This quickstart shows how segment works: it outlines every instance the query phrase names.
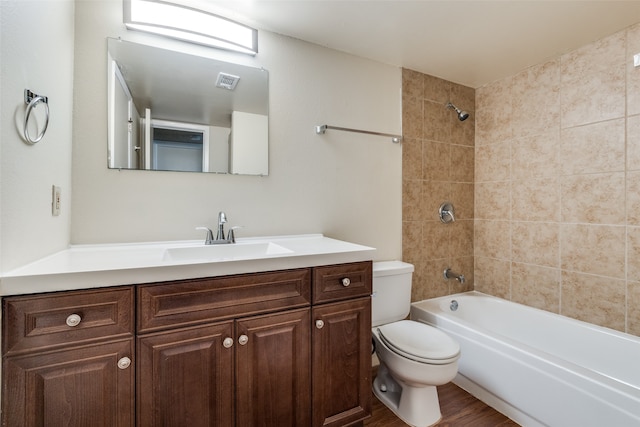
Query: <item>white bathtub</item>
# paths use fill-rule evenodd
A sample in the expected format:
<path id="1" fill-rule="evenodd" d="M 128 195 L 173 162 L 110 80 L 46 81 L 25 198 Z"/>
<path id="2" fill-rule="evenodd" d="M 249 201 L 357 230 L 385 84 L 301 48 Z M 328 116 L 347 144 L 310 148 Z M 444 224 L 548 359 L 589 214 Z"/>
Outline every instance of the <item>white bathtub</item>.
<path id="1" fill-rule="evenodd" d="M 458 341 L 461 347 L 458 376 L 453 382 L 523 426 L 582 427 L 640 427 L 640 338 L 476 292 L 459 294 L 412 303 L 411 318 L 440 328 Z M 454 299 L 459 307 L 453 312 L 450 307 Z"/>

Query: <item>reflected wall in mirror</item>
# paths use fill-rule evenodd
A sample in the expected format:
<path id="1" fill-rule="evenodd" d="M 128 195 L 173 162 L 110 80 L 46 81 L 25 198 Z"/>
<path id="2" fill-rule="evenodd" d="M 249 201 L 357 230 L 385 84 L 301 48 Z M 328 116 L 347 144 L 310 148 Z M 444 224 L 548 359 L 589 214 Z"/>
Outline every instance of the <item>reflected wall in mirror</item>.
<path id="1" fill-rule="evenodd" d="M 190 171 L 251 175 L 268 175 L 268 72 L 262 69 L 240 65 L 131 42 L 108 38 L 108 167 L 118 169 Z"/>

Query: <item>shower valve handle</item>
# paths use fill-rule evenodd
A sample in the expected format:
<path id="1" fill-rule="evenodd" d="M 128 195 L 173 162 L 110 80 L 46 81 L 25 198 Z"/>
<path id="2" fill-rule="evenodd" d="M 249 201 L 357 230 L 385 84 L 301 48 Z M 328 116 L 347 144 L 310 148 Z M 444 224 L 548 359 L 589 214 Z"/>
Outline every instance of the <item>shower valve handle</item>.
<path id="1" fill-rule="evenodd" d="M 450 223 L 455 221 L 454 210 L 453 204 L 449 202 L 446 202 L 442 203 L 439 209 L 439 215 L 441 222 L 446 223 L 444 224 Z"/>

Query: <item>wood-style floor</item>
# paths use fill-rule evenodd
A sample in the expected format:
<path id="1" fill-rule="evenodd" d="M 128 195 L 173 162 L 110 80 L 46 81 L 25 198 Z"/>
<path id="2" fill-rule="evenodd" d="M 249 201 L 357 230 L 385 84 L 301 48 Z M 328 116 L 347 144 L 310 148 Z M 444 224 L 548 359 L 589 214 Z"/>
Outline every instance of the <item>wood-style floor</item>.
<path id="1" fill-rule="evenodd" d="M 518 427 L 519 425 L 452 383 L 438 387 L 439 398 L 443 419 L 436 425 L 440 427 Z M 409 425 L 402 421 L 390 410 L 379 401 L 374 394 L 373 398 L 372 417 L 364 422 L 364 427 L 405 427 Z"/>

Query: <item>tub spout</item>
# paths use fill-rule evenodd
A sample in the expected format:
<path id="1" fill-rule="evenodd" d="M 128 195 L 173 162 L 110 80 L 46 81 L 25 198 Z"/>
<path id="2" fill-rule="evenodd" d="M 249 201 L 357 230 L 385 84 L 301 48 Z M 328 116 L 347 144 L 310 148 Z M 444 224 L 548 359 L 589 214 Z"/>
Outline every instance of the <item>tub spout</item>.
<path id="1" fill-rule="evenodd" d="M 458 281 L 462 284 L 466 283 L 465 282 L 465 278 L 464 275 L 455 273 L 449 268 L 448 268 L 444 270 L 443 274 L 445 279 L 454 279 Z"/>

